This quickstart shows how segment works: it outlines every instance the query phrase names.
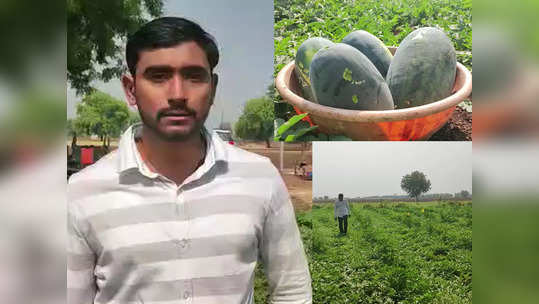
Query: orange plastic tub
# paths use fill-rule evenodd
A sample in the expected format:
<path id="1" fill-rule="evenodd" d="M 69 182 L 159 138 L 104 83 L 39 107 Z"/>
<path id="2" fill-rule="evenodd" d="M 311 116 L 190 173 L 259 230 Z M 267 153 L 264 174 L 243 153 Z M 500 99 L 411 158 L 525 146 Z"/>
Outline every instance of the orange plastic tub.
<path id="1" fill-rule="evenodd" d="M 329 134 L 340 134 L 345 135 L 355 140 L 389 140 L 393 141 L 426 140 L 446 123 L 459 103 L 466 99 L 472 91 L 472 75 L 463 65 L 457 62 L 457 70 L 455 84 L 451 95 L 444 99 L 421 106 L 403 109 L 380 111 L 365 111 L 341 109 L 324 106 L 302 98 L 300 87 L 294 71 L 294 62 L 289 62 L 278 74 L 275 81 L 276 87 L 283 99 L 294 107 L 298 113 L 308 113 L 313 123 L 319 126 L 320 131 Z M 393 53 L 395 48 L 389 48 Z"/>

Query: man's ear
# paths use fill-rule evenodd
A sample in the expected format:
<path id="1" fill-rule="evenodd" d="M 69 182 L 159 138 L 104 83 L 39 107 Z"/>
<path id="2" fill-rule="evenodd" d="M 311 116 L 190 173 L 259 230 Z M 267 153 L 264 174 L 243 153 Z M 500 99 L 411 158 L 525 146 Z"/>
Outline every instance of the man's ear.
<path id="1" fill-rule="evenodd" d="M 216 89 L 218 84 L 218 75 L 214 73 L 213 75 L 212 73 L 212 77 L 211 90 L 212 90 L 210 98 L 210 105 L 212 105 L 213 104 L 216 93 Z"/>
<path id="2" fill-rule="evenodd" d="M 137 104 L 135 94 L 135 82 L 132 76 L 126 74 L 122 76 L 122 83 L 123 89 L 127 99 L 129 105 L 132 106 L 137 106 Z"/>

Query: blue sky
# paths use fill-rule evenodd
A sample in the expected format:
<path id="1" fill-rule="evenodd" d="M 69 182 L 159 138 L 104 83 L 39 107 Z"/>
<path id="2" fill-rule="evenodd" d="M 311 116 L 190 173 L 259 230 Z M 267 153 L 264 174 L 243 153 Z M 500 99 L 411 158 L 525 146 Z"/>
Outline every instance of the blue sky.
<path id="1" fill-rule="evenodd" d="M 164 16 L 178 16 L 187 18 L 198 23 L 207 31 L 215 37 L 218 43 L 221 59 L 215 71 L 219 74 L 220 80 L 214 105 L 207 120 L 206 126 L 211 129 L 220 123 L 222 112 L 225 122 L 235 122 L 240 115 L 243 106 L 247 100 L 263 96 L 267 88 L 273 80 L 273 2 L 265 0 L 199 0 L 197 1 L 165 1 Z M 114 79 L 107 83 L 97 82 L 93 86 L 121 100 L 125 100 L 119 79 Z M 72 119 L 76 114 L 75 109 L 76 103 L 82 98 L 76 96 L 73 90 L 68 87 L 67 96 L 67 117 Z"/>

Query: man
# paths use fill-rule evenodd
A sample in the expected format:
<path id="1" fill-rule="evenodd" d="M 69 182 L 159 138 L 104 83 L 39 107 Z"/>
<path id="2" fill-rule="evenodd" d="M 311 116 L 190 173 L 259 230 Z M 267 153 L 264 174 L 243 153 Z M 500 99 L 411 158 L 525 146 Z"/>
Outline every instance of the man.
<path id="1" fill-rule="evenodd" d="M 299 165 L 299 169 L 301 173 L 301 176 L 304 177 L 306 176 L 306 168 L 307 164 L 305 160 L 302 160 Z"/>
<path id="2" fill-rule="evenodd" d="M 338 198 L 339 199 L 335 201 L 334 208 L 334 219 L 336 220 L 338 219 L 340 235 L 345 235 L 347 234 L 348 222 L 347 220 L 350 215 L 351 217 L 351 213 L 348 201 L 343 199 L 343 194 L 339 192 Z"/>
<path id="3" fill-rule="evenodd" d="M 311 283 L 307 264 L 289 195 L 278 172 L 268 159 L 236 148 L 209 134 L 203 126 L 213 101 L 218 80 L 213 71 L 218 62 L 219 53 L 213 38 L 196 24 L 185 19 L 168 17 L 149 22 L 128 39 L 126 50 L 127 63 L 131 75 L 124 75 L 122 82 L 129 103 L 139 109 L 143 124 L 131 126 L 121 137 L 118 149 L 91 166 L 72 176 L 68 186 L 70 240 L 68 254 L 68 303 L 226 303 L 253 303 L 254 270 L 259 257 L 264 264 L 268 279 L 271 303 L 312 303 Z"/>

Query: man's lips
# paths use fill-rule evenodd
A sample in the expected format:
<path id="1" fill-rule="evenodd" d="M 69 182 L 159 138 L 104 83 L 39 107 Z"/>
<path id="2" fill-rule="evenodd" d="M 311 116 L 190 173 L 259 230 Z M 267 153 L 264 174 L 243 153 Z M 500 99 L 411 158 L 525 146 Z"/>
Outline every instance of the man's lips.
<path id="1" fill-rule="evenodd" d="M 163 117 L 179 117 L 192 116 L 192 114 L 188 113 L 166 113 L 168 114 L 164 114 Z"/>
<path id="2" fill-rule="evenodd" d="M 161 121 L 168 125 L 170 124 L 173 125 L 179 125 L 190 124 L 194 119 L 194 114 L 190 112 L 186 111 L 180 111 L 182 110 L 178 111 L 168 111 L 162 114 L 160 118 Z"/>
<path id="3" fill-rule="evenodd" d="M 161 117 L 159 118 L 172 118 L 170 119 L 179 118 L 177 119 L 182 118 L 194 117 L 194 114 L 190 112 L 186 111 L 168 111 L 170 112 L 166 112 L 160 115 Z"/>

